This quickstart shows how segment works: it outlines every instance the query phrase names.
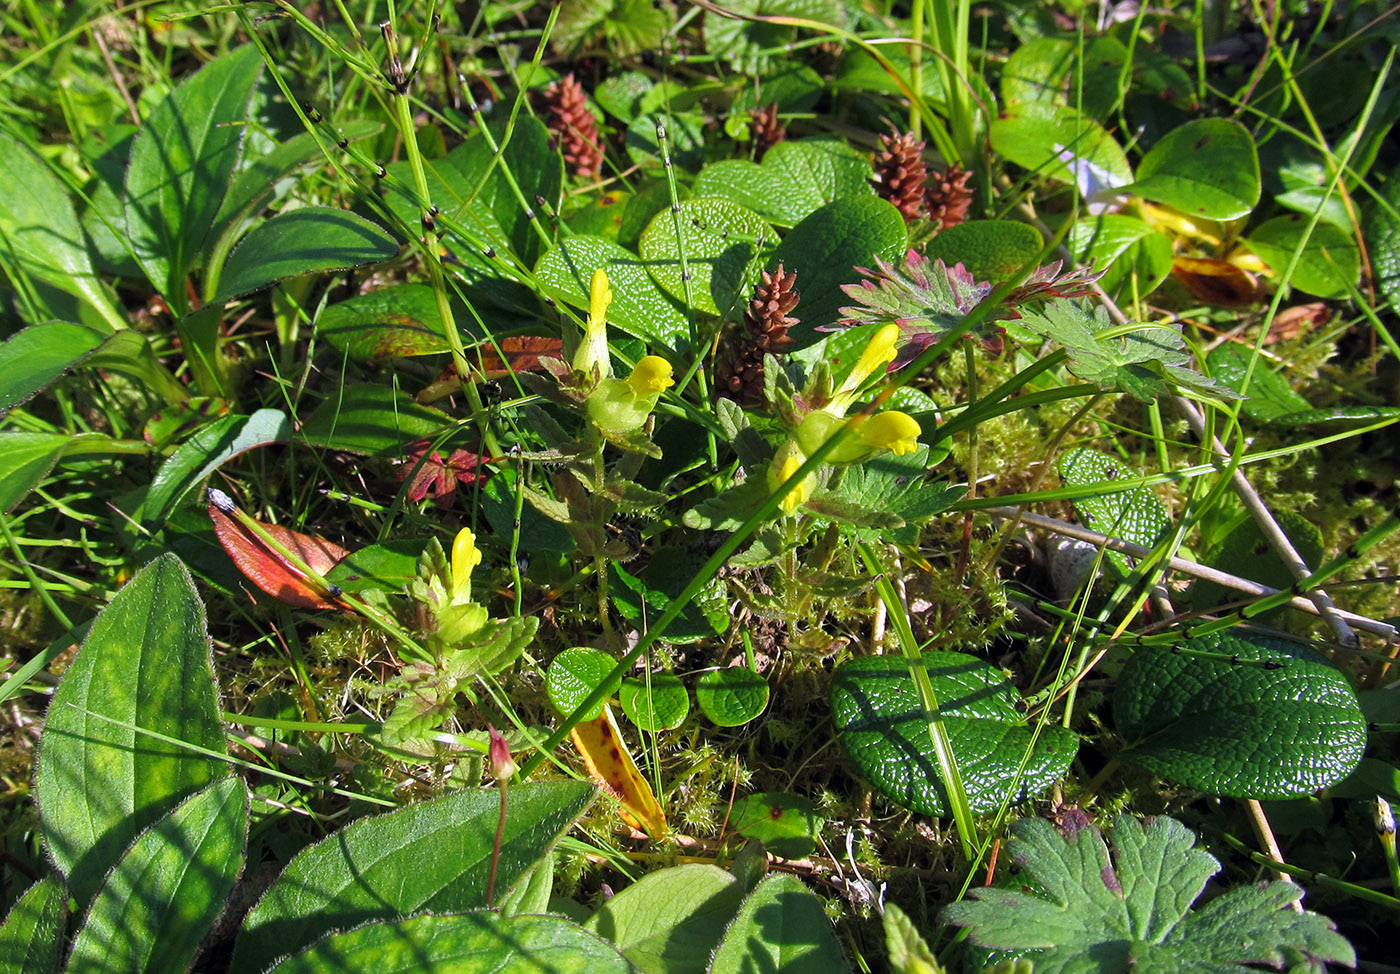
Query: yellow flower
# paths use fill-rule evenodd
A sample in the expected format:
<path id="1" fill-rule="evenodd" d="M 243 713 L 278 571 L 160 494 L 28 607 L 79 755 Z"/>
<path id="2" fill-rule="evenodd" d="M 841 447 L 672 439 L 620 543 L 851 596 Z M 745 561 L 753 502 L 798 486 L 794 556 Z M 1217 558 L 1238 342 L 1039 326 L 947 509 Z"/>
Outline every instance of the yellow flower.
<path id="1" fill-rule="evenodd" d="M 458 533 L 453 542 L 451 556 L 452 602 L 456 604 L 470 602 L 471 579 L 472 569 L 482 561 L 481 551 L 475 546 L 473 531 L 464 527 Z"/>
<path id="2" fill-rule="evenodd" d="M 633 392 L 639 397 L 655 396 L 674 384 L 671 364 L 661 356 L 647 355 L 638 361 L 636 367 L 627 381 Z"/>
<path id="3" fill-rule="evenodd" d="M 896 346 L 900 333 L 898 325 L 890 324 L 880 328 L 871 339 L 855 366 L 848 375 L 827 409 L 837 416 L 842 416 L 865 381 L 878 369 L 893 361 L 897 356 Z"/>
<path id="4" fill-rule="evenodd" d="M 768 469 L 766 478 L 769 489 L 775 492 L 806 462 L 806 457 L 795 442 L 789 440 L 780 449 Z M 780 507 L 785 513 L 789 513 L 809 498 L 816 478 L 810 473 L 787 491 L 780 501 Z"/>
<path id="5" fill-rule="evenodd" d="M 601 267 L 595 270 L 591 283 L 590 296 L 590 310 L 583 339 L 576 353 L 572 364 L 574 369 L 590 376 L 596 366 L 601 377 L 611 376 L 611 369 L 607 345 L 606 324 L 606 315 L 613 296 L 605 271 Z"/>
<path id="6" fill-rule="evenodd" d="M 880 449 L 888 449 L 896 455 L 902 455 L 914 452 L 918 447 L 918 437 L 922 434 L 922 429 L 916 420 L 907 414 L 896 410 L 886 410 L 871 417 L 859 426 L 859 434 L 866 443 Z"/>

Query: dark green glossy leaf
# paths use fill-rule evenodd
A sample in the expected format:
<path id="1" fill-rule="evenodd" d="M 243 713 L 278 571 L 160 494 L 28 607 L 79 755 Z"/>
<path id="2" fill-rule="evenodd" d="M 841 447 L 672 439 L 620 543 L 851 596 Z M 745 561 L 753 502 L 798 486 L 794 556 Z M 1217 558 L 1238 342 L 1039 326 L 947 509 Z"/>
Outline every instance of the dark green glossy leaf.
<path id="1" fill-rule="evenodd" d="M 13 974 L 56 974 L 65 946 L 66 893 L 59 876 L 51 874 L 32 886 L 19 897 L 0 926 L 0 969 Z"/>
<path id="2" fill-rule="evenodd" d="M 1019 696 L 1006 674 L 974 656 L 949 651 L 923 654 L 972 811 L 980 813 L 994 811 L 1004 802 L 1016 804 L 1036 795 L 1064 776 L 1077 750 L 1077 735 L 1063 727 L 1046 725 L 1036 735 L 1017 708 Z M 938 816 L 949 815 L 949 805 L 940 777 L 926 718 L 906 663 L 902 657 L 878 656 L 851 660 L 837 668 L 832 685 L 833 720 L 839 737 L 856 767 L 883 795 L 911 810 Z"/>
<path id="3" fill-rule="evenodd" d="M 141 834 L 107 877 L 76 937 L 66 974 L 106 974 L 113 971 L 187 971 L 208 931 L 224 909 L 243 864 L 249 808 L 249 792 L 240 777 L 229 777 L 195 794 Z"/>
<path id="4" fill-rule="evenodd" d="M 1203 563 L 1215 569 L 1278 589 L 1286 589 L 1295 582 L 1294 576 L 1265 539 L 1256 522 L 1251 517 L 1234 528 L 1207 553 Z M 1274 512 L 1275 519 L 1307 566 L 1317 566 L 1323 557 L 1323 540 L 1321 532 L 1311 521 L 1291 511 L 1283 510 Z M 1192 604 L 1196 610 L 1206 610 L 1224 602 L 1233 601 L 1240 594 L 1202 579 L 1193 587 Z M 1275 619 L 1283 610 L 1277 609 L 1255 617 L 1267 622 Z"/>
<path id="5" fill-rule="evenodd" d="M 677 305 L 648 274 L 643 259 L 602 237 L 574 236 L 565 239 L 541 259 L 535 270 L 542 288 L 550 296 L 586 310 L 590 304 L 588 296 L 594 271 L 601 267 L 606 271 L 614 297 L 608 313 L 609 323 L 647 342 L 675 349 L 688 337 L 689 324 Z"/>
<path id="6" fill-rule="evenodd" d="M 625 678 L 618 694 L 624 712 L 632 722 L 642 729 L 651 732 L 676 728 L 684 721 L 689 712 L 689 695 L 679 678 L 670 673 L 658 672 L 647 678 Z"/>
<path id="7" fill-rule="evenodd" d="M 1382 293 L 1392 306 L 1400 306 L 1400 167 L 1394 167 L 1381 187 L 1379 196 L 1368 209 L 1365 223 L 1366 237 L 1371 242 L 1377 285 Z"/>
<path id="8" fill-rule="evenodd" d="M 655 619 L 670 608 L 674 600 L 681 595 L 703 565 L 706 558 L 690 549 L 667 545 L 658 547 L 642 573 L 636 577 L 615 563 L 610 567 L 614 605 L 623 617 L 641 626 L 646 619 Z M 666 630 L 667 642 L 687 643 L 726 632 L 729 623 L 722 580 L 714 579 L 698 593 Z"/>
<path id="9" fill-rule="evenodd" d="M 696 685 L 696 700 L 701 711 L 711 722 L 724 727 L 740 726 L 757 718 L 767 706 L 770 692 L 768 683 L 760 674 L 743 667 L 727 667 L 710 671 L 701 676 Z"/>
<path id="10" fill-rule="evenodd" d="M 440 353 L 449 351 L 434 291 L 427 284 L 398 284 L 340 302 L 326 309 L 316 320 L 317 335 L 355 360 L 374 364 L 388 359 Z"/>
<path id="11" fill-rule="evenodd" d="M 211 300 L 217 302 L 264 288 L 285 279 L 312 273 L 348 269 L 387 260 L 399 253 L 396 241 L 380 227 L 350 212 L 326 207 L 304 207 L 280 214 L 254 228 L 229 257 L 222 270 L 218 292 Z"/>
<path id="12" fill-rule="evenodd" d="M 568 716 L 598 687 L 602 685 L 616 665 L 616 660 L 601 651 L 584 647 L 571 647 L 559 653 L 551 663 L 547 672 L 547 689 L 550 702 L 561 715 Z M 594 709 L 582 715 L 582 720 L 594 720 L 602 713 L 603 702 Z M 614 692 L 621 683 L 614 683 L 608 693 Z"/>
<path id="13" fill-rule="evenodd" d="M 1366 742 L 1366 720 L 1346 677 L 1304 644 L 1236 629 L 1182 642 L 1182 654 L 1139 648 L 1123 670 L 1113 701 L 1117 728 L 1130 744 L 1118 757 L 1166 778 L 1212 794 L 1255 799 L 1301 797 L 1343 779 L 1360 761 Z M 1277 668 L 1248 664 L 1252 661 L 1267 661 Z M 1213 654 L 1209 656 L 1191 655 L 1192 650 Z"/>
<path id="14" fill-rule="evenodd" d="M 768 151 L 761 165 L 745 160 L 726 160 L 706 166 L 697 176 L 692 191 L 695 197 L 721 196 L 741 204 L 776 226 L 792 227 L 823 205 L 846 196 L 873 195 L 870 160 L 867 154 L 841 141 L 830 139 L 783 141 Z"/>
<path id="15" fill-rule="evenodd" d="M 239 160 L 248 106 L 263 65 L 257 48 L 250 44 L 207 64 L 155 108 L 133 141 L 125 190 L 124 207 L 129 240 L 148 279 L 175 309 L 186 307 L 184 277 L 198 263 Z"/>
<path id="16" fill-rule="evenodd" d="M 231 969 L 235 974 L 262 972 L 274 959 L 312 943 L 324 934 L 376 920 L 397 920 L 418 912 L 448 912 L 484 908 L 501 795 L 495 787 L 459 792 L 358 821 L 298 854 L 247 917 L 237 942 Z M 570 781 L 525 782 L 511 787 L 497 873 L 497 889 L 503 891 L 524 875 L 593 799 L 594 789 L 586 783 Z M 367 969 L 382 971 L 396 968 L 371 963 Z M 293 965 L 285 970 L 321 970 Z"/>
<path id="17" fill-rule="evenodd" d="M 838 974 L 849 969 L 820 900 L 794 876 L 778 874 L 768 877 L 746 898 L 715 952 L 710 974 L 746 974 L 755 970 L 776 974 L 809 974 L 816 971 Z"/>
<path id="18" fill-rule="evenodd" d="M 234 456 L 271 443 L 288 442 L 291 437 L 291 425 L 280 410 L 262 409 L 250 416 L 227 416 L 202 429 L 179 447 L 161 466 L 152 482 L 145 501 L 143 523 L 150 529 L 158 528 L 194 487 Z"/>
<path id="19" fill-rule="evenodd" d="M 641 236 L 640 254 L 649 273 L 672 298 L 684 305 L 688 291 L 683 277 L 682 256 L 689 276 L 689 295 L 696 309 L 706 313 L 726 315 L 746 300 L 761 271 L 764 257 L 776 244 L 777 234 L 757 213 L 728 199 L 713 197 L 691 199 L 680 203 L 678 211 L 664 210 L 656 215 Z"/>
<path id="20" fill-rule="evenodd" d="M 1259 162 L 1253 139 L 1246 128 L 1237 121 L 1226 119 L 1195 119 L 1175 128 L 1154 145 L 1139 165 L 1136 181 L 1121 188 L 1123 192 L 1135 194 L 1172 207 L 1192 216 L 1216 220 L 1232 220 L 1248 215 L 1259 202 L 1261 191 Z"/>
<path id="21" fill-rule="evenodd" d="M 451 421 L 445 413 L 419 404 L 410 397 L 386 386 L 375 384 L 347 385 L 337 392 L 337 397 L 322 402 L 305 422 L 300 431 L 308 443 L 322 448 L 374 455 L 403 456 L 409 443 L 437 436 Z"/>
<path id="22" fill-rule="evenodd" d="M 1035 229 L 1025 224 L 1009 220 L 970 220 L 940 231 L 927 246 L 926 255 L 930 260 L 942 259 L 949 267 L 961 262 L 978 281 L 1000 281 L 1009 279 L 1035 262 L 1043 247 L 1040 235 Z"/>
<path id="23" fill-rule="evenodd" d="M 49 707 L 35 781 L 44 837 L 54 861 L 68 877 L 71 893 L 85 905 L 139 833 L 187 796 L 229 773 L 220 758 L 226 751 L 217 702 L 204 610 L 188 571 L 175 556 L 165 555 L 144 567 L 97 617 L 72 666 L 66 671 Z"/>
<path id="24" fill-rule="evenodd" d="M 489 912 L 442 916 L 421 916 L 400 921 L 370 924 L 348 932 L 334 933 L 273 967 L 267 974 L 344 974 L 349 971 L 372 971 L 376 974 L 461 974 L 472 972 L 508 974 L 628 974 L 632 969 L 615 948 L 560 916 L 503 916 Z"/>
<path id="25" fill-rule="evenodd" d="M 775 856 L 792 859 L 806 857 L 814 851 L 824 823 L 819 808 L 807 798 L 796 794 L 760 792 L 735 801 L 729 817 L 730 828 L 743 837 L 762 841 L 766 849 Z"/>
<path id="26" fill-rule="evenodd" d="M 1086 525 L 1099 532 L 1150 548 L 1154 547 L 1168 534 L 1171 524 L 1164 505 L 1149 488 L 1140 486 L 1112 493 L 1087 494 L 1073 499 L 1074 506 Z M 1066 452 L 1060 460 L 1059 471 L 1066 488 L 1095 488 L 1121 480 L 1131 479 L 1137 474 L 1117 458 L 1099 451 L 1082 448 Z M 1125 576 L 1131 573 L 1131 561 L 1125 555 L 1106 551 L 1106 558 Z"/>
<path id="27" fill-rule="evenodd" d="M 714 865 L 693 863 L 658 870 L 645 876 L 606 901 L 584 926 L 617 946 L 634 966 L 648 974 L 704 974 L 711 955 L 739 908 L 744 893 L 734 875 Z"/>

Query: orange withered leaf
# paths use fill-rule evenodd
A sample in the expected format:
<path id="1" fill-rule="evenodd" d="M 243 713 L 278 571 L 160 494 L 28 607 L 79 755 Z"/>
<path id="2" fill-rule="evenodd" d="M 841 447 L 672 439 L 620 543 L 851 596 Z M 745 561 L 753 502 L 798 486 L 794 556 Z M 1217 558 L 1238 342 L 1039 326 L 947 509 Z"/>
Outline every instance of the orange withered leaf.
<path id="1" fill-rule="evenodd" d="M 503 338 L 494 344 L 487 342 L 477 347 L 474 352 L 478 365 L 487 378 L 498 378 L 514 372 L 533 371 L 541 368 L 539 360 L 541 356 L 563 357 L 561 339 L 541 336 L 522 335 Z"/>
<path id="2" fill-rule="evenodd" d="M 1172 274 L 1197 299 L 1216 306 L 1234 307 L 1252 304 L 1262 300 L 1263 292 L 1255 275 L 1229 262 L 1215 259 L 1179 256 L 1173 259 Z"/>
<path id="3" fill-rule="evenodd" d="M 597 718 L 577 724 L 571 731 L 571 738 L 582 756 L 592 777 L 618 798 L 622 805 L 620 812 L 623 821 L 633 828 L 643 829 L 654 838 L 660 838 L 666 831 L 665 815 L 646 780 L 642 775 L 622 739 L 610 708 L 605 703 L 602 712 Z"/>
<path id="4" fill-rule="evenodd" d="M 346 609 L 345 605 L 336 599 L 336 591 L 308 577 L 239 520 L 241 516 L 259 525 L 270 537 L 300 558 L 312 570 L 323 575 L 349 554 L 347 550 L 325 539 L 236 514 L 231 500 L 221 492 L 211 491 L 207 509 L 219 541 L 242 574 L 265 592 L 291 605 L 314 609 Z"/>

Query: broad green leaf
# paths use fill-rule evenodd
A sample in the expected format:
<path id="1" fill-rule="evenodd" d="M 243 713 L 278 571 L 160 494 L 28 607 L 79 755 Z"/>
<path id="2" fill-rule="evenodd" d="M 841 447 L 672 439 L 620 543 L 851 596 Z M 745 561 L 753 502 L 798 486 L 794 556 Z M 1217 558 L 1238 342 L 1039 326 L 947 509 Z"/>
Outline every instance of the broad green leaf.
<path id="1" fill-rule="evenodd" d="M 0 970 L 17 974 L 56 974 L 65 946 L 66 893 L 60 877 L 51 874 L 32 886 L 19 897 L 0 926 Z"/>
<path id="2" fill-rule="evenodd" d="M 600 267 L 606 271 L 614 297 L 608 313 L 609 324 L 653 344 L 676 349 L 688 338 L 689 327 L 686 317 L 647 272 L 643 259 L 602 237 L 575 236 L 566 238 L 555 248 L 544 255 L 535 269 L 541 288 L 552 297 L 587 310 L 589 289 L 594 271 Z"/>
<path id="3" fill-rule="evenodd" d="M 877 257 L 898 264 L 909 244 L 904 219 L 893 205 L 875 196 L 847 196 L 828 204 L 810 214 L 788 233 L 767 264 L 770 269 L 782 263 L 787 271 L 797 273 L 796 288 L 802 297 L 793 314 L 801 322 L 789 332 L 796 350 L 815 344 L 824 336 L 817 329 L 834 325 L 840 318 L 840 308 L 851 300 L 840 288 L 864 279 L 856 267 L 874 268 Z"/>
<path id="4" fill-rule="evenodd" d="M 689 695 L 679 678 L 670 673 L 658 672 L 647 678 L 625 678 L 618 694 L 624 712 L 632 722 L 642 729 L 651 732 L 678 728 L 689 713 Z"/>
<path id="5" fill-rule="evenodd" d="M 291 424 L 280 410 L 262 409 L 250 416 L 227 416 L 202 429 L 179 447 L 161 466 L 153 480 L 145 500 L 143 522 L 148 528 L 155 529 L 165 522 L 173 511 L 194 487 L 234 456 L 267 444 L 287 442 L 291 437 Z"/>
<path id="6" fill-rule="evenodd" d="M 781 66 L 790 56 L 790 46 L 797 36 L 797 28 L 783 23 L 728 16 L 729 12 L 768 18 L 791 18 L 814 21 L 844 28 L 850 15 L 847 6 L 835 0 L 730 0 L 723 10 L 709 9 L 704 16 L 704 37 L 709 54 L 728 62 L 741 74 L 765 73 Z"/>
<path id="7" fill-rule="evenodd" d="M 0 431 L 0 512 L 6 512 L 39 484 L 62 456 L 72 441 L 68 435 L 9 430 Z"/>
<path id="8" fill-rule="evenodd" d="M 351 594 L 369 589 L 380 589 L 390 592 L 401 592 L 417 575 L 417 562 L 427 543 L 424 539 L 403 538 L 370 545 L 352 552 L 337 563 L 327 574 L 327 578 Z"/>
<path id="9" fill-rule="evenodd" d="M 1355 953 L 1326 918 L 1285 908 L 1304 892 L 1298 885 L 1283 882 L 1233 889 L 1194 912 L 1188 910 L 1220 863 L 1194 845 L 1196 836 L 1177 821 L 1161 815 L 1143 824 L 1121 815 L 1114 822 L 1112 859 L 1099 831 L 1085 820 L 1069 823 L 1063 836 L 1041 818 L 1012 822 L 1008 852 L 1022 870 L 1014 887 L 976 887 L 966 900 L 944 908 L 941 919 L 964 928 L 973 944 L 1005 950 L 1026 950 L 1037 974 L 1066 974 L 1089 971 L 1149 970 L 1171 974 L 1254 970 L 1255 964 L 1281 968 L 1295 950 L 1319 960 L 1355 964 Z"/>
<path id="10" fill-rule="evenodd" d="M 562 54 L 576 55 L 585 42 L 591 39 L 617 57 L 625 58 L 660 47 L 670 20 L 665 9 L 654 5 L 648 0 L 572 0 L 562 5 L 555 33 L 551 38 L 553 48 Z"/>
<path id="11" fill-rule="evenodd" d="M 527 502 L 517 509 L 516 501 L 519 478 L 515 470 L 506 468 L 499 470 L 487 479 L 481 494 L 481 509 L 492 531 L 503 540 L 519 536 L 519 552 L 524 555 L 534 555 L 546 552 L 572 552 L 578 546 L 564 525 L 545 516 Z"/>
<path id="12" fill-rule="evenodd" d="M 1149 488 L 1140 486 L 1116 492 L 1087 494 L 1071 499 L 1082 521 L 1093 530 L 1150 548 L 1154 547 L 1170 532 L 1171 522 L 1164 505 Z M 1065 453 L 1060 459 L 1059 472 L 1065 487 L 1090 489 L 1132 477 L 1136 472 L 1126 468 L 1120 460 L 1108 454 L 1085 448 L 1079 448 Z M 1128 556 L 1108 550 L 1104 556 L 1124 577 L 1131 573 L 1132 563 Z"/>
<path id="13" fill-rule="evenodd" d="M 927 653 L 923 656 L 973 812 L 994 812 L 1004 802 L 1016 804 L 1039 793 L 1064 776 L 1077 750 L 1077 735 L 1063 727 L 1046 725 L 1036 734 L 1016 707 L 1020 699 L 1008 676 L 977 657 L 951 651 Z M 911 810 L 942 817 L 950 814 L 927 722 L 906 661 L 902 657 L 881 656 L 852 659 L 836 669 L 832 686 L 833 719 L 840 740 L 857 768 L 886 797 Z"/>
<path id="14" fill-rule="evenodd" d="M 1313 228 L 1289 282 L 1294 288 L 1325 298 L 1341 298 L 1349 294 L 1356 284 L 1360 270 L 1360 257 L 1352 236 L 1331 224 L 1320 223 Z M 1309 222 L 1307 218 L 1295 214 L 1277 217 L 1254 229 L 1246 241 L 1250 248 L 1280 276 L 1287 268 Z"/>
<path id="15" fill-rule="evenodd" d="M 1076 60 L 1076 47 L 1073 41 L 1063 38 L 1043 36 L 1032 39 L 1016 48 L 1007 59 L 1001 71 L 1000 92 L 1004 106 L 1013 107 L 1027 103 L 1043 103 L 1056 106 L 1068 105 L 1066 82 Z"/>
<path id="16" fill-rule="evenodd" d="M 567 717 L 598 687 L 604 683 L 616 665 L 616 660 L 601 651 L 585 647 L 571 647 L 558 654 L 550 664 L 546 675 L 548 695 L 551 703 L 560 714 Z M 582 720 L 595 720 L 602 712 L 602 702 L 596 708 L 582 715 Z M 613 692 L 618 684 L 608 690 Z"/>
<path id="17" fill-rule="evenodd" d="M 679 203 L 679 210 L 664 210 L 656 215 L 641 236 L 640 254 L 649 273 L 672 298 L 684 304 L 687 292 L 682 267 L 682 256 L 689 276 L 689 296 L 697 310 L 710 314 L 729 315 L 749 298 L 753 285 L 757 283 L 765 255 L 777 244 L 777 233 L 755 212 L 728 199 L 714 197 L 690 199 Z"/>
<path id="18" fill-rule="evenodd" d="M 248 107 L 262 67 L 258 49 L 251 43 L 206 65 L 156 106 L 134 139 L 125 188 L 124 207 L 129 240 L 148 279 L 176 310 L 186 308 L 184 277 L 197 265 L 239 160 Z"/>
<path id="19" fill-rule="evenodd" d="M 991 124 L 990 135 L 994 149 L 1011 161 L 1039 175 L 1075 184 L 1082 168 L 1093 167 L 1116 186 L 1132 180 L 1132 173 L 1122 149 L 1098 122 L 1070 107 L 1038 103 L 1007 106 Z"/>
<path id="20" fill-rule="evenodd" d="M 625 124 L 630 122 L 640 112 L 642 97 L 656 85 L 651 77 L 638 69 L 612 75 L 600 82 L 593 92 L 593 96 L 599 106 L 607 113 Z M 612 0 L 601 0 L 606 4 Z M 561 24 L 564 16 L 561 12 Z"/>
<path id="21" fill-rule="evenodd" d="M 504 896 L 499 898 L 495 906 L 504 916 L 553 912 L 549 907 L 555 875 L 553 854 L 542 856 Z"/>
<path id="22" fill-rule="evenodd" d="M 729 827 L 745 838 L 760 840 L 772 855 L 790 859 L 805 858 L 815 850 L 824 822 L 818 807 L 808 799 L 798 794 L 760 792 L 745 797 L 735 802 L 729 816 Z"/>
<path id="23" fill-rule="evenodd" d="M 1120 214 L 1108 213 L 1076 223 L 1071 233 L 1070 245 L 1081 263 L 1093 262 L 1094 266 L 1106 271 L 1099 282 L 1106 292 L 1116 295 L 1121 287 L 1124 294 L 1144 296 L 1152 292 L 1170 275 L 1172 267 L 1172 243 L 1170 238 L 1140 219 Z"/>
<path id="24" fill-rule="evenodd" d="M 22 403 L 63 375 L 80 366 L 107 368 L 134 377 L 173 403 L 183 401 L 189 393 L 158 364 L 144 334 L 128 329 L 113 333 L 100 331 L 85 325 L 59 321 L 49 321 L 26 328 L 12 336 L 0 348 L 0 418 L 13 407 Z"/>
<path id="25" fill-rule="evenodd" d="M 712 722 L 721 727 L 740 726 L 757 718 L 767 706 L 770 693 L 768 682 L 759 674 L 744 667 L 724 667 L 704 673 L 696 684 L 696 699 L 701 712 Z"/>
<path id="26" fill-rule="evenodd" d="M 1140 648 L 1125 666 L 1114 696 L 1115 722 L 1129 745 L 1118 757 L 1166 778 L 1212 794 L 1243 798 L 1272 799 L 1303 796 L 1343 779 L 1360 761 L 1367 739 L 1366 723 L 1355 694 L 1344 675 L 1301 642 L 1236 629 L 1184 641 L 1178 653 Z"/>
<path id="27" fill-rule="evenodd" d="M 144 567 L 98 616 L 71 667 L 66 671 L 50 705 L 38 761 L 35 785 L 46 844 L 79 903 L 86 904 L 138 834 L 187 796 L 226 775 L 224 734 L 218 720 L 218 706 L 204 610 L 187 569 L 174 555 L 164 555 Z"/>
<path id="28" fill-rule="evenodd" d="M 353 970 L 377 974 L 467 974 L 472 971 L 494 974 L 628 974 L 633 970 L 614 947 L 560 916 L 501 916 L 491 911 L 443 916 L 421 916 L 394 922 L 373 923 L 344 933 L 332 933 L 309 948 L 276 964 L 267 974 L 344 974 Z"/>
<path id="29" fill-rule="evenodd" d="M 1259 201 L 1261 193 L 1259 161 L 1254 142 L 1247 129 L 1238 122 L 1226 119 L 1195 119 L 1175 128 L 1154 145 L 1139 165 L 1136 180 L 1121 188 L 1122 192 L 1135 194 L 1193 216 L 1222 221 L 1238 219 L 1251 213 Z"/>
<path id="30" fill-rule="evenodd" d="M 319 272 L 348 269 L 387 260 L 399 253 L 396 241 L 380 227 L 348 211 L 325 207 L 305 207 L 280 214 L 254 228 L 231 254 L 221 270 L 218 292 L 210 301 L 219 302 L 270 286 L 284 279 Z"/>
<path id="31" fill-rule="evenodd" d="M 442 353 L 450 350 L 432 286 L 424 284 L 398 284 L 345 300 L 329 307 L 316 320 L 317 335 L 355 360 L 374 364 L 388 359 Z"/>
<path id="32" fill-rule="evenodd" d="M 5 193 L 0 193 L 0 237 L 4 242 L 5 256 L 16 270 L 84 300 L 101 314 L 109 328 L 122 328 L 126 325 L 125 317 L 93 271 L 83 232 L 68 192 L 43 161 L 23 145 L 0 132 L 0 170 L 6 177 Z"/>
<path id="33" fill-rule="evenodd" d="M 1365 222 L 1366 238 L 1372 244 L 1372 256 L 1378 289 L 1393 306 L 1400 306 L 1400 167 L 1392 167 L 1389 176 L 1381 186 L 1378 197 L 1368 209 Z"/>
<path id="34" fill-rule="evenodd" d="M 657 137 L 658 125 L 665 132 L 665 156 L 676 169 L 689 173 L 697 172 L 706 160 L 705 116 L 696 112 L 672 111 L 669 115 L 659 106 L 647 106 L 656 93 L 672 90 L 666 86 L 658 85 L 643 98 L 642 113 L 636 116 L 627 127 L 625 145 L 629 158 L 648 176 L 659 177 L 665 175 L 662 146 Z"/>
<path id="35" fill-rule="evenodd" d="M 643 572 L 636 577 L 615 563 L 610 566 L 614 607 L 623 617 L 641 626 L 647 618 L 655 619 L 670 608 L 674 600 L 680 597 L 703 565 L 706 558 L 690 549 L 668 545 L 658 546 Z M 688 604 L 666 630 L 667 641 L 682 644 L 724 633 L 728 629 L 729 621 L 723 580 L 711 580 Z"/>
<path id="36" fill-rule="evenodd" d="M 420 912 L 449 912 L 483 908 L 500 806 L 500 793 L 495 787 L 459 792 L 355 822 L 298 854 L 248 915 L 236 944 L 231 970 L 237 974 L 261 972 L 276 958 L 312 943 L 326 933 L 377 920 L 396 920 Z M 594 789 L 586 783 L 570 781 L 525 782 L 511 787 L 496 879 L 498 891 L 507 889 L 550 849 L 556 839 L 592 801 Z M 373 964 L 366 968 L 380 971 L 397 969 Z M 292 967 L 285 970 L 316 970 L 320 967 Z"/>
<path id="37" fill-rule="evenodd" d="M 819 899 L 794 876 L 777 874 L 766 878 L 745 899 L 736 918 L 726 931 L 710 966 L 710 974 L 746 974 L 755 970 L 775 974 L 808 974 L 818 971 L 834 974 L 850 970 Z"/>
<path id="38" fill-rule="evenodd" d="M 1286 379 L 1272 369 L 1264 358 L 1260 357 L 1255 364 L 1252 374 L 1248 372 L 1252 351 L 1236 344 L 1227 342 L 1212 349 L 1207 358 L 1207 364 L 1213 377 L 1246 397 L 1241 404 L 1241 412 L 1252 419 L 1267 422 L 1287 414 L 1310 410 L 1312 405 L 1294 390 Z M 1250 381 L 1246 392 L 1244 382 L 1246 374 L 1250 374 Z"/>
<path id="39" fill-rule="evenodd" d="M 647 875 L 607 900 L 583 926 L 619 948 L 630 963 L 646 974 L 704 974 L 711 954 L 737 911 L 744 896 L 734 875 L 714 865 L 694 863 L 662 869 Z"/>
<path id="40" fill-rule="evenodd" d="M 841 141 L 829 139 L 783 141 L 770 149 L 760 165 L 744 160 L 726 160 L 707 165 L 698 175 L 692 188 L 694 197 L 724 197 L 739 203 L 778 227 L 792 227 L 823 205 L 846 196 L 873 195 L 870 160 L 867 154 Z"/>
<path id="41" fill-rule="evenodd" d="M 1264 537 L 1257 522 L 1250 517 L 1234 528 L 1209 551 L 1203 560 L 1204 564 L 1223 572 L 1248 579 L 1277 589 L 1288 589 L 1296 579 Z M 1319 528 L 1306 518 L 1292 511 L 1282 510 L 1274 512 L 1274 518 L 1307 566 L 1316 567 L 1320 562 L 1324 551 L 1322 534 Z M 1239 593 L 1205 580 L 1200 580 L 1192 588 L 1192 605 L 1195 610 L 1204 611 L 1239 597 Z M 1272 624 L 1284 610 L 1279 608 L 1255 617 Z"/>
<path id="42" fill-rule="evenodd" d="M 76 938 L 66 974 L 102 974 L 113 971 L 188 971 L 202 941 L 224 909 L 243 864 L 248 821 L 249 793 L 241 778 L 229 777 L 195 794 L 140 835 L 105 880 Z"/>
<path id="43" fill-rule="evenodd" d="M 300 433 L 309 444 L 326 449 L 373 455 L 403 456 L 409 443 L 437 436 L 452 421 L 441 411 L 420 405 L 412 398 L 383 384 L 346 385 L 319 405 L 303 424 Z"/>
<path id="44" fill-rule="evenodd" d="M 1040 234 L 1027 224 L 1006 220 L 970 220 L 941 231 L 930 241 L 925 254 L 930 260 L 942 259 L 949 267 L 961 262 L 977 280 L 1003 281 L 1034 264 L 1044 246 Z"/>

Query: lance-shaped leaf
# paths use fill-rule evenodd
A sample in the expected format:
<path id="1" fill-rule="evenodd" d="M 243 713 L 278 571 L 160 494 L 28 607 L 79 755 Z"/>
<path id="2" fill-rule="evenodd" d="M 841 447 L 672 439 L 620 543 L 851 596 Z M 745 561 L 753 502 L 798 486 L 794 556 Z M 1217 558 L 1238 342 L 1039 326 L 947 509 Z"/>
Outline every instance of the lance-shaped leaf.
<path id="1" fill-rule="evenodd" d="M 265 592 L 291 605 L 314 609 L 333 609 L 346 607 L 334 598 L 334 590 L 305 574 L 282 553 L 225 508 L 232 508 L 232 501 L 219 491 L 210 490 L 211 500 L 207 507 L 217 538 L 243 575 Z M 256 520 L 244 514 L 248 521 L 253 521 L 277 543 L 290 551 L 323 577 L 349 554 L 347 550 L 324 538 L 292 530 L 282 526 Z M 222 505 L 214 499 L 215 495 L 227 503 Z"/>

